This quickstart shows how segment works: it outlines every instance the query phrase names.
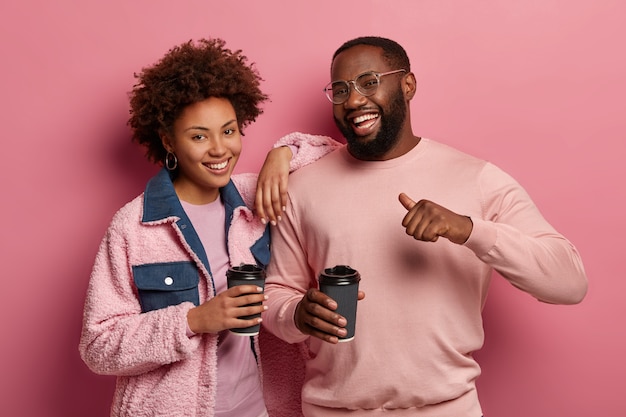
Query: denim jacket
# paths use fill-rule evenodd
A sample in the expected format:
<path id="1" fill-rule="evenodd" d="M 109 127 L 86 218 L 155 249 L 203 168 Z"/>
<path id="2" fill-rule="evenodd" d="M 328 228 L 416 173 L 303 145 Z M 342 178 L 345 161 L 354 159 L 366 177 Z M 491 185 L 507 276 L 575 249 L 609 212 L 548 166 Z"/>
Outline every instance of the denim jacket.
<path id="1" fill-rule="evenodd" d="M 117 381 L 110 416 L 152 417 L 157 416 L 180 416 L 209 417 L 214 415 L 217 374 L 217 334 L 187 335 L 187 312 L 215 295 L 210 266 L 201 243 L 176 195 L 168 171 L 162 170 L 149 181 L 144 192 L 119 210 L 114 216 L 97 253 L 87 291 L 79 351 L 84 362 L 96 373 L 117 376 Z M 231 265 L 254 263 L 265 267 L 269 261 L 269 234 L 267 228 L 252 212 L 256 185 L 256 174 L 238 174 L 220 191 L 226 210 L 227 249 Z M 300 368 L 292 367 L 300 355 L 296 349 L 261 330 L 261 334 L 253 339 L 255 350 L 259 354 L 267 406 L 270 417 L 291 417 L 299 413 Z M 293 133 L 282 138 L 275 146 L 291 145 L 298 149 L 290 165 L 291 171 L 312 162 L 342 145 L 326 137 Z M 270 373 L 265 381 L 266 362 Z"/>
<path id="2" fill-rule="evenodd" d="M 174 221 L 186 245 L 193 254 L 191 259 L 184 261 L 166 262 L 132 265 L 134 280 L 137 287 L 143 313 L 188 301 L 197 306 L 200 301 L 198 289 L 199 278 L 198 269 L 206 271 L 211 282 L 212 296 L 215 295 L 210 266 L 200 239 L 183 209 L 175 192 L 168 170 L 163 169 L 148 182 L 144 195 L 144 207 L 142 222 L 148 224 L 157 224 L 167 219 L 179 219 Z M 227 246 L 230 242 L 229 233 L 236 209 L 248 210 L 244 201 L 232 180 L 219 191 L 226 210 L 226 227 Z M 249 249 L 257 265 L 265 268 L 270 258 L 269 246 L 270 240 L 269 232 L 266 227 Z"/>
<path id="3" fill-rule="evenodd" d="M 95 261 L 86 299 L 83 328 L 79 349 L 83 359 L 95 373 L 117 375 L 117 384 L 111 412 L 111 416 L 212 416 L 216 395 L 217 334 L 204 334 L 187 337 L 187 311 L 215 295 L 210 266 L 203 247 L 176 195 L 169 173 L 164 169 L 149 181 L 144 192 L 116 213 L 102 242 Z M 236 176 L 219 192 L 225 205 L 229 256 L 232 264 L 256 263 L 264 267 L 269 260 L 269 234 L 267 228 L 252 213 L 245 203 L 254 199 L 255 175 L 243 174 Z M 258 338 L 253 338 L 254 344 L 258 353 Z M 245 196 L 238 191 L 240 186 Z"/>

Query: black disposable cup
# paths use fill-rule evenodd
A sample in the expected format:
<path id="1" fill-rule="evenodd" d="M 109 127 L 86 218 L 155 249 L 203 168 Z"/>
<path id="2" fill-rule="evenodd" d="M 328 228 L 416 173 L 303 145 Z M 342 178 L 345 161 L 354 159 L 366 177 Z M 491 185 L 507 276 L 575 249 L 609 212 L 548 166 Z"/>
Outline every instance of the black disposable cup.
<path id="1" fill-rule="evenodd" d="M 265 271 L 261 268 L 252 264 L 242 264 L 242 265 L 229 268 L 226 274 L 228 288 L 229 288 L 239 285 L 254 285 L 264 289 L 265 281 Z M 238 335 L 247 336 L 253 336 L 258 334 L 260 330 L 260 324 L 243 328 L 236 328 L 230 329 L 231 332 Z M 247 320 L 261 317 L 261 313 L 239 317 L 238 318 Z M 253 303 L 246 306 L 256 306 L 261 305 L 261 303 Z"/>
<path id="2" fill-rule="evenodd" d="M 346 327 L 347 333 L 345 337 L 340 337 L 338 342 L 344 342 L 352 340 L 355 334 L 356 315 L 360 274 L 354 269 L 345 265 L 338 265 L 332 268 L 327 268 L 322 271 L 319 276 L 319 282 L 320 290 L 337 302 L 338 307 L 336 311 L 348 321 Z"/>

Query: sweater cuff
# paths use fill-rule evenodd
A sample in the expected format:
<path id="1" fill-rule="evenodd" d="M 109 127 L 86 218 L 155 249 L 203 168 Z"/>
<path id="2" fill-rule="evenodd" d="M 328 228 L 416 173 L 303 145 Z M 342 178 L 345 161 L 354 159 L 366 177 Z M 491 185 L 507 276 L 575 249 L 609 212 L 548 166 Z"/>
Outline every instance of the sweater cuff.
<path id="1" fill-rule="evenodd" d="M 187 338 L 191 338 L 196 335 L 199 334 L 192 331 L 189 325 L 188 318 L 187 318 L 189 311 L 190 310 L 196 306 L 193 303 L 187 302 L 179 305 L 179 306 L 184 313 L 184 315 L 183 313 L 186 328 L 186 332 L 185 333 L 187 337 Z"/>
<path id="2" fill-rule="evenodd" d="M 489 222 L 481 219 L 471 218 L 473 225 L 472 231 L 468 239 L 463 245 L 467 247 L 475 253 L 479 258 L 486 255 L 495 247 L 497 239 L 497 229 L 492 222 Z"/>
<path id="3" fill-rule="evenodd" d="M 192 337 L 196 335 L 198 333 L 193 332 L 190 328 L 188 322 L 186 328 L 186 333 L 187 337 L 191 338 Z"/>
<path id="4" fill-rule="evenodd" d="M 295 323 L 295 311 L 299 302 L 303 297 L 300 295 L 294 297 L 285 303 L 279 312 L 278 317 L 281 330 L 281 338 L 289 343 L 298 343 L 307 340 L 309 336 L 301 332 L 297 327 Z"/>

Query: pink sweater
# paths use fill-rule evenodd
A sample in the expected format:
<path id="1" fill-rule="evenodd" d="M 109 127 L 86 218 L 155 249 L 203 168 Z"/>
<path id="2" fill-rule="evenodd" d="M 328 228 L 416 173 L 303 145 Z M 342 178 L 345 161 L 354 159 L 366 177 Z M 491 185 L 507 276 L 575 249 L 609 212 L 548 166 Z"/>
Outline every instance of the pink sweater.
<path id="1" fill-rule="evenodd" d="M 216 388 L 216 356 L 217 334 L 206 334 L 187 337 L 187 311 L 213 295 L 212 282 L 204 252 L 190 229 L 166 172 L 162 171 L 151 182 L 148 191 L 134 199 L 115 214 L 98 251 L 87 292 L 79 351 L 86 364 L 96 373 L 118 376 L 111 416 L 141 417 L 146 416 L 213 416 Z M 233 175 L 233 182 L 221 194 L 232 217 L 228 230 L 228 250 L 231 264 L 267 262 L 268 247 L 266 228 L 251 211 L 254 198 L 256 174 Z M 299 398 L 281 396 L 300 379 L 300 369 L 293 370 L 291 361 L 277 360 L 276 353 L 287 345 L 270 335 L 261 334 L 262 347 L 253 339 L 266 374 L 264 389 L 269 395 L 266 402 L 270 416 L 293 417 L 293 409 L 299 410 Z M 279 144 L 292 144 L 299 148 L 291 164 L 292 170 L 309 163 L 339 145 L 324 137 L 286 138 Z M 174 295 L 163 306 L 162 285 L 168 285 Z M 266 366 L 264 351 L 269 352 Z M 287 352 L 281 359 L 289 358 Z"/>
<path id="2" fill-rule="evenodd" d="M 412 151 L 396 159 L 377 162 L 357 161 L 343 148 L 296 172 L 290 178 L 290 203 L 284 221 L 272 231 L 272 259 L 268 268 L 269 309 L 263 322 L 274 334 L 291 343 L 306 342 L 309 349 L 302 398 L 304 415 L 325 417 L 342 415 L 359 416 L 389 415 L 481 417 L 475 382 L 481 370 L 471 355 L 483 345 L 482 310 L 494 268 L 514 286 L 545 302 L 566 304 L 579 302 L 586 293 L 587 283 L 581 260 L 574 246 L 548 224 L 521 186 L 509 176 L 491 164 L 427 139 L 423 139 Z M 340 264 L 350 265 L 361 273 L 360 288 L 367 296 L 358 306 L 355 339 L 350 342 L 331 345 L 301 334 L 293 323 L 294 309 L 305 291 L 315 284 L 320 270 Z M 401 224 L 406 211 L 397 199 L 402 191 L 415 200 L 428 199 L 461 214 L 470 216 L 475 226 L 466 245 L 456 245 L 443 238 L 434 243 L 417 241 L 406 234 Z"/>

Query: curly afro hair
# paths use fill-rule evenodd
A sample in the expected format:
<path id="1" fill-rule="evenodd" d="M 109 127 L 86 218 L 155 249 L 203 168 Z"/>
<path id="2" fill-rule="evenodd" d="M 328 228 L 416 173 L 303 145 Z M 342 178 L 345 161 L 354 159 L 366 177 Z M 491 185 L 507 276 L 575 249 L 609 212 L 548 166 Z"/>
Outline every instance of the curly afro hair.
<path id="1" fill-rule="evenodd" d="M 160 133 L 171 133 L 174 123 L 180 116 L 186 106 L 213 97 L 227 98 L 233 106 L 241 130 L 256 119 L 263 111 L 259 105 L 269 98 L 260 89 L 261 78 L 253 64 L 247 65 L 247 59 L 240 50 L 232 51 L 225 47 L 225 42 L 220 39 L 201 39 L 195 43 L 190 41 L 170 49 L 166 55 L 154 65 L 143 69 L 141 73 L 134 75 L 138 81 L 129 94 L 131 116 L 128 122 L 133 132 L 132 140 L 146 147 L 146 157 L 154 163 L 162 163 L 167 153 L 162 144 Z"/>

